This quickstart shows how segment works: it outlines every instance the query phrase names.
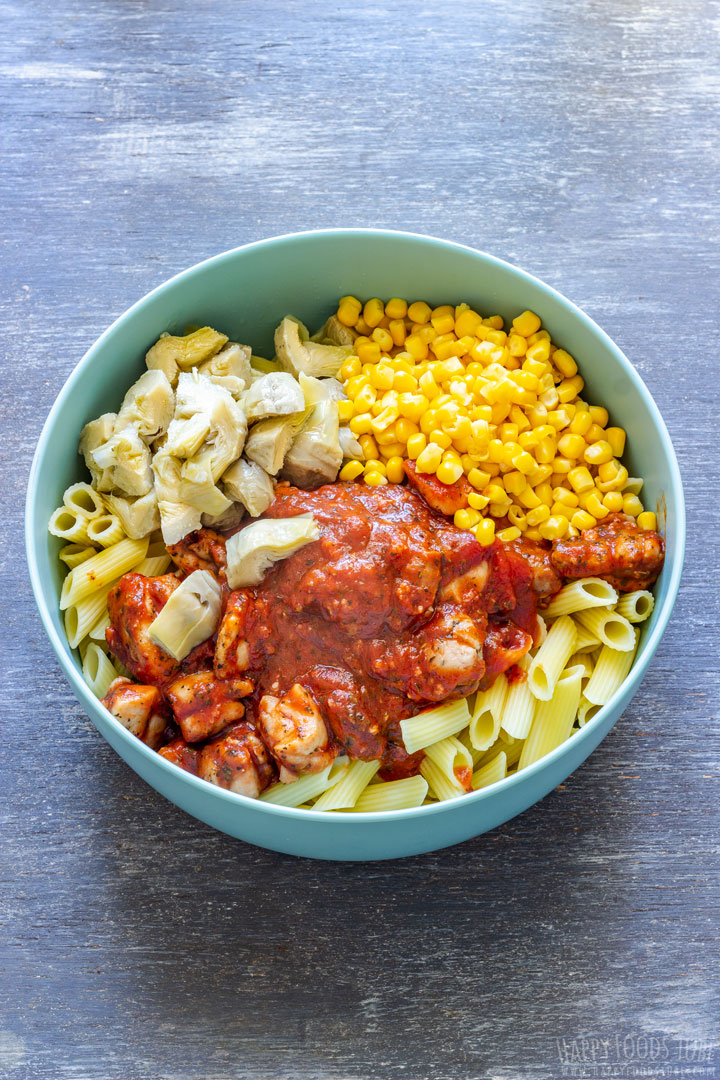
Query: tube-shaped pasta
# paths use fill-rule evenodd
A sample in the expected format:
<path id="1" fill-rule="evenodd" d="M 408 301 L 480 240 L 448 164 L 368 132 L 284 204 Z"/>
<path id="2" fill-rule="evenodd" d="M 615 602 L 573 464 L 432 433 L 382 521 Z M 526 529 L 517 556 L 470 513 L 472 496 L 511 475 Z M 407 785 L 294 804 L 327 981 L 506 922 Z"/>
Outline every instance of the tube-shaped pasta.
<path id="1" fill-rule="evenodd" d="M 93 547 L 83 546 L 76 544 L 68 544 L 60 550 L 58 557 L 69 569 L 71 569 L 90 558 L 97 553 L 97 549 Z"/>
<path id="2" fill-rule="evenodd" d="M 106 608 L 88 632 L 88 636 L 92 641 L 105 642 L 106 639 L 105 634 L 106 629 L 110 626 L 110 618 L 109 613 Z"/>
<path id="3" fill-rule="evenodd" d="M 600 640 L 582 625 L 576 622 L 577 637 L 575 647 L 575 654 L 589 652 L 593 651 L 601 646 Z"/>
<path id="4" fill-rule="evenodd" d="M 125 535 L 122 525 L 118 517 L 107 512 L 102 515 L 94 518 L 87 523 L 87 534 L 90 541 L 106 548 L 118 543 Z"/>
<path id="5" fill-rule="evenodd" d="M 575 652 L 569 659 L 567 663 L 568 668 L 576 666 L 582 668 L 583 673 L 581 677 L 583 687 L 591 676 L 594 668 L 594 660 L 591 654 L 587 652 L 581 653 Z"/>
<path id="6" fill-rule="evenodd" d="M 457 738 L 449 737 L 425 748 L 426 756 L 420 766 L 421 773 L 427 781 L 433 794 L 441 801 L 454 798 L 467 792 L 472 773 L 472 758 L 468 750 Z"/>
<path id="7" fill-rule="evenodd" d="M 172 561 L 169 555 L 148 556 L 133 569 L 133 572 L 140 574 L 146 577 L 152 577 L 164 574 L 170 566 Z"/>
<path id="8" fill-rule="evenodd" d="M 477 694 L 473 712 L 469 726 L 469 736 L 472 747 L 476 750 L 483 751 L 490 747 L 498 737 L 504 707 L 508 691 L 508 684 L 504 674 L 499 674 L 488 691 Z"/>
<path id="9" fill-rule="evenodd" d="M 63 496 L 63 503 L 67 508 L 78 512 L 88 519 L 97 518 L 105 512 L 105 507 L 101 497 L 89 483 L 81 482 L 67 488 Z"/>
<path id="10" fill-rule="evenodd" d="M 569 657 L 575 650 L 577 634 L 573 619 L 566 615 L 562 615 L 554 622 L 545 641 L 536 654 L 530 665 L 528 673 L 528 685 L 534 696 L 543 701 L 549 701 L 552 697 L 554 688 Z"/>
<path id="11" fill-rule="evenodd" d="M 471 718 L 466 700 L 462 699 L 457 701 L 445 703 L 435 708 L 427 710 L 415 716 L 401 721 L 400 726 L 405 747 L 408 753 L 413 753 L 449 736 L 456 734 L 468 725 Z"/>
<path id="12" fill-rule="evenodd" d="M 613 649 L 621 651 L 629 651 L 634 648 L 635 636 L 631 625 L 623 616 L 607 607 L 598 607 L 577 612 L 575 616 L 578 622 L 593 634 L 605 645 Z"/>
<path id="13" fill-rule="evenodd" d="M 506 739 L 501 738 L 478 759 L 475 764 L 477 768 L 483 767 L 495 756 L 502 751 L 506 756 L 506 766 L 508 771 L 518 762 L 522 749 L 524 740 L 506 736 Z"/>
<path id="14" fill-rule="evenodd" d="M 118 674 L 112 663 L 96 642 L 92 642 L 88 645 L 82 664 L 82 670 L 85 681 L 97 698 L 102 699 L 106 695 L 110 685 Z"/>
<path id="15" fill-rule="evenodd" d="M 63 505 L 54 511 L 49 521 L 48 528 L 51 534 L 74 543 L 83 543 L 88 541 L 87 524 L 89 519 L 77 509 Z"/>
<path id="16" fill-rule="evenodd" d="M 632 630 L 634 640 L 632 650 L 618 651 L 605 646 L 601 651 L 592 675 L 584 689 L 584 695 L 587 700 L 597 705 L 603 705 L 608 702 L 615 691 L 625 679 L 633 663 L 638 634 L 637 630 Z"/>
<path id="17" fill-rule="evenodd" d="M 618 595 L 615 589 L 605 580 L 597 577 L 590 577 L 576 580 L 564 586 L 552 599 L 549 604 L 544 610 L 544 615 L 549 618 L 556 618 L 563 615 L 594 607 L 611 605 L 616 603 Z"/>
<path id="18" fill-rule="evenodd" d="M 582 670 L 578 667 L 565 669 L 555 684 L 552 698 L 540 701 L 537 707 L 530 732 L 524 743 L 517 769 L 523 769 L 544 756 L 565 741 L 570 736 L 577 714 L 580 697 Z"/>
<path id="19" fill-rule="evenodd" d="M 71 604 L 76 604 L 96 591 L 132 569 L 144 559 L 148 545 L 147 539 L 139 540 L 126 539 L 117 544 L 98 553 L 72 570 L 65 579 L 61 593 L 60 608 L 65 611 Z"/>
<path id="20" fill-rule="evenodd" d="M 652 593 L 646 590 L 636 590 L 621 597 L 616 606 L 616 612 L 625 618 L 632 624 L 640 623 L 648 619 L 654 608 L 654 598 Z"/>
<path id="21" fill-rule="evenodd" d="M 277 783 L 268 788 L 259 796 L 260 800 L 290 807 L 296 807 L 322 793 L 336 781 L 329 780 L 330 766 L 320 772 L 302 777 L 289 784 Z"/>
<path id="22" fill-rule="evenodd" d="M 527 677 L 520 681 L 510 682 L 501 717 L 501 731 L 515 739 L 524 739 L 529 732 L 536 705 L 536 699 L 530 688 Z"/>
<path id="23" fill-rule="evenodd" d="M 578 709 L 577 719 L 578 727 L 582 727 L 591 720 L 602 707 L 602 706 L 590 702 L 582 696 L 580 702 Z"/>
<path id="24" fill-rule="evenodd" d="M 353 760 L 337 783 L 323 793 L 315 803 L 313 808 L 319 810 L 333 810 L 353 807 L 358 799 L 380 767 L 380 761 L 369 761 Z"/>
<path id="25" fill-rule="evenodd" d="M 71 648 L 77 648 L 84 637 L 88 635 L 94 626 L 103 615 L 107 615 L 107 598 L 112 582 L 101 589 L 97 590 L 76 604 L 70 605 L 65 611 L 64 621 L 66 634 Z"/>
<path id="26" fill-rule="evenodd" d="M 354 806 L 347 812 L 378 812 L 416 807 L 422 804 L 428 792 L 428 784 L 422 774 L 397 780 L 369 785 L 358 798 Z"/>
<path id="27" fill-rule="evenodd" d="M 484 787 L 499 781 L 505 777 L 507 773 L 507 757 L 505 751 L 500 751 L 484 765 L 475 771 L 472 776 L 472 786 L 474 790 Z"/>

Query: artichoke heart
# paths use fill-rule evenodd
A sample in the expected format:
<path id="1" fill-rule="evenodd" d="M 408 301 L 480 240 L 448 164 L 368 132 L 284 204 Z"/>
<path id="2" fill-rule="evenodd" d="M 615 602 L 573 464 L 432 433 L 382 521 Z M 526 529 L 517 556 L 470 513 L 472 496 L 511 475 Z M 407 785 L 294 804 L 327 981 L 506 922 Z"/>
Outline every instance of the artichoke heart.
<path id="1" fill-rule="evenodd" d="M 181 458 L 187 459 L 192 457 L 199 451 L 211 431 L 211 424 L 209 418 L 204 413 L 197 413 L 185 419 L 175 419 L 171 421 L 163 448 L 165 453 Z"/>
<path id="2" fill-rule="evenodd" d="M 114 433 L 106 443 L 91 452 L 94 462 L 98 469 L 109 472 L 112 479 L 111 487 L 127 495 L 138 496 L 144 495 L 152 488 L 152 477 L 150 452 L 133 425 L 128 425 Z"/>
<path id="3" fill-rule="evenodd" d="M 304 396 L 307 409 L 323 400 L 329 400 L 337 402 L 347 399 L 341 383 L 336 378 L 316 378 L 301 372 L 298 380 Z"/>
<path id="4" fill-rule="evenodd" d="M 213 383 L 208 377 L 195 372 L 181 374 L 178 381 L 175 419 L 189 419 L 199 412 L 208 418 L 210 429 L 205 446 L 211 448 L 210 460 L 213 482 L 217 481 L 228 466 L 240 456 L 247 431 L 247 421 L 243 410 L 225 389 Z"/>
<path id="5" fill-rule="evenodd" d="M 213 478 L 212 463 L 212 449 L 208 448 L 182 466 L 179 493 L 181 501 L 195 507 L 203 513 L 218 516 L 230 508 L 231 502 L 216 485 Z"/>
<path id="6" fill-rule="evenodd" d="M 158 503 L 163 541 L 168 546 L 180 542 L 187 534 L 200 528 L 202 524 L 202 516 L 199 510 L 178 500 L 168 499 L 159 499 Z"/>
<path id="7" fill-rule="evenodd" d="M 273 416 L 287 415 L 301 411 L 305 408 L 305 401 L 302 390 L 293 376 L 285 371 L 265 375 L 255 380 L 243 396 L 242 403 L 247 419 L 250 423 Z"/>
<path id="8" fill-rule="evenodd" d="M 345 360 L 352 354 L 352 346 L 323 345 L 309 340 L 307 328 L 298 320 L 291 316 L 286 316 L 275 331 L 274 340 L 277 357 L 282 367 L 296 377 L 302 372 L 311 376 L 336 376 Z"/>
<path id="9" fill-rule="evenodd" d="M 148 370 L 132 385 L 126 394 L 118 414 L 117 428 L 134 425 L 143 439 L 149 442 L 162 435 L 167 429 L 173 415 L 175 403 L 173 388 L 162 370 Z"/>
<path id="10" fill-rule="evenodd" d="M 280 369 L 277 363 L 260 356 L 253 354 L 251 356 L 251 370 L 253 379 L 260 374 L 266 374 L 279 371 Z"/>
<path id="11" fill-rule="evenodd" d="M 284 417 L 271 418 L 259 422 L 251 428 L 245 446 L 244 454 L 271 475 L 276 475 L 282 466 L 286 454 L 294 438 L 306 417 L 306 411 Z"/>
<path id="12" fill-rule="evenodd" d="M 260 465 L 241 458 L 227 469 L 221 479 L 221 484 L 227 496 L 243 506 L 251 516 L 258 517 L 267 509 L 274 499 L 274 486 L 270 477 Z"/>
<path id="13" fill-rule="evenodd" d="M 154 488 L 143 496 L 132 498 L 126 498 L 109 494 L 103 497 L 108 509 L 118 517 L 127 536 L 132 539 L 141 539 L 160 527 L 160 517 L 156 492 Z"/>
<path id="14" fill-rule="evenodd" d="M 94 459 L 94 451 L 108 442 L 112 436 L 117 418 L 116 413 L 106 413 L 85 425 L 81 432 L 78 448 L 78 452 L 84 457 L 85 463 L 91 474 L 93 486 L 100 492 L 110 492 L 113 486 L 112 466 L 104 468 L 97 465 Z"/>
<path id="15" fill-rule="evenodd" d="M 355 330 L 342 324 L 336 315 L 332 315 L 321 328 L 309 339 L 314 342 L 318 342 L 322 344 L 339 345 L 348 345 L 352 346 L 358 334 Z"/>
<path id="16" fill-rule="evenodd" d="M 349 459 L 363 461 L 365 460 L 365 456 L 361 446 L 357 438 L 350 428 L 345 425 L 340 425 L 338 433 L 338 437 L 344 461 Z"/>
<path id="17" fill-rule="evenodd" d="M 313 406 L 306 421 L 288 451 L 283 464 L 282 476 L 303 489 L 312 489 L 335 480 L 343 459 L 343 454 L 339 440 L 339 427 L 337 403 L 326 399 Z"/>
<path id="18" fill-rule="evenodd" d="M 250 385 L 252 378 L 252 371 L 250 363 L 251 347 L 230 342 L 210 359 L 203 362 L 199 367 L 199 372 L 210 377 L 232 377 L 243 381 L 246 388 Z"/>
<path id="19" fill-rule="evenodd" d="M 311 512 L 286 519 L 263 519 L 252 523 L 231 537 L 227 542 L 227 580 L 231 590 L 260 584 L 266 571 L 275 563 L 292 555 L 308 544 L 319 539 L 320 531 Z"/>
<path id="20" fill-rule="evenodd" d="M 207 326 L 199 328 L 184 336 L 162 335 L 146 354 L 146 364 L 149 369 L 158 369 L 164 372 L 172 386 L 176 385 L 180 370 L 188 371 L 214 356 L 228 341 L 228 337 Z"/>
<path id="21" fill-rule="evenodd" d="M 222 589 L 212 574 L 203 569 L 195 571 L 183 580 L 148 628 L 148 635 L 151 640 L 176 660 L 181 661 L 197 646 L 209 638 L 214 632 L 220 619 L 222 604 Z"/>

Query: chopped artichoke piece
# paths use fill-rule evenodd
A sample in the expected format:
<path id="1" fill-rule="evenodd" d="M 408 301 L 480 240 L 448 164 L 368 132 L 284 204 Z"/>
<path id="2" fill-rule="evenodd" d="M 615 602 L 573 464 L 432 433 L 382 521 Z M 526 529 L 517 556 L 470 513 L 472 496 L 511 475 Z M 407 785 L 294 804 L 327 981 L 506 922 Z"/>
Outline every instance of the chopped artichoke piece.
<path id="1" fill-rule="evenodd" d="M 108 441 L 91 452 L 95 465 L 101 470 L 110 472 L 112 487 L 124 494 L 135 496 L 145 495 L 152 488 L 152 476 L 150 451 L 140 437 L 135 426 L 128 425 L 113 434 Z"/>
<path id="2" fill-rule="evenodd" d="M 276 475 L 280 469 L 291 444 L 306 416 L 306 411 L 286 417 L 269 418 L 254 425 L 250 431 L 244 449 L 246 457 L 258 464 L 270 475 Z"/>
<path id="3" fill-rule="evenodd" d="M 178 543 L 188 534 L 200 528 L 202 523 L 201 514 L 196 508 L 183 503 L 178 500 L 166 500 L 160 499 L 158 503 L 163 540 L 167 546 Z"/>
<path id="4" fill-rule="evenodd" d="M 361 446 L 357 438 L 348 426 L 339 426 L 338 437 L 344 460 L 349 459 L 364 461 L 365 456 Z"/>
<path id="5" fill-rule="evenodd" d="M 266 374 L 279 371 L 280 369 L 275 361 L 272 361 L 262 357 L 252 354 L 251 357 L 251 367 L 253 370 L 253 375 L 259 374 Z"/>
<path id="6" fill-rule="evenodd" d="M 190 458 L 197 453 L 205 441 L 211 430 L 210 418 L 205 413 L 196 413 L 186 419 L 175 419 L 170 423 L 163 449 L 165 453 L 181 458 Z"/>
<path id="7" fill-rule="evenodd" d="M 212 383 L 227 391 L 236 402 L 241 403 L 243 394 L 248 387 L 244 379 L 232 375 L 222 376 L 210 375 L 209 377 Z"/>
<path id="8" fill-rule="evenodd" d="M 160 370 L 148 370 L 132 385 L 126 394 L 118 414 L 117 424 L 118 428 L 132 424 L 136 427 L 141 437 L 149 442 L 162 435 L 167 429 L 173 415 L 175 403 L 173 390 L 165 374 Z"/>
<path id="9" fill-rule="evenodd" d="M 346 399 L 346 395 L 340 382 L 334 378 L 328 378 L 318 379 L 301 372 L 298 380 L 304 396 L 306 408 L 308 408 L 324 400 L 340 401 Z"/>
<path id="10" fill-rule="evenodd" d="M 164 372 L 173 387 L 176 384 L 180 370 L 186 371 L 201 364 L 216 354 L 228 340 L 227 336 L 209 327 L 202 327 L 189 334 L 181 336 L 162 335 L 146 354 L 146 364 L 149 369 L 158 369 Z"/>
<path id="11" fill-rule="evenodd" d="M 260 465 L 241 458 L 227 469 L 221 479 L 222 487 L 227 495 L 245 508 L 251 516 L 257 517 L 267 509 L 274 499 L 274 486 L 270 477 Z"/>
<path id="12" fill-rule="evenodd" d="M 326 399 L 313 406 L 308 417 L 285 456 L 281 475 L 303 489 L 311 489 L 335 480 L 342 464 L 343 456 L 338 437 L 339 425 L 337 403 Z"/>
<path id="13" fill-rule="evenodd" d="M 106 413 L 85 425 L 81 432 L 78 448 L 78 452 L 83 456 L 87 467 L 91 473 L 93 485 L 98 491 L 107 492 L 112 491 L 112 468 L 100 468 L 95 462 L 93 452 L 109 441 L 113 433 L 117 417 L 116 413 Z"/>
<path id="14" fill-rule="evenodd" d="M 244 381 L 245 387 L 249 386 L 252 378 L 250 361 L 251 353 L 250 347 L 231 342 L 219 351 L 216 355 L 199 366 L 200 373 L 209 376 L 226 377 L 230 376 Z"/>
<path id="15" fill-rule="evenodd" d="M 196 647 L 213 634 L 219 622 L 222 606 L 222 590 L 214 576 L 206 570 L 199 569 L 187 576 L 170 596 L 164 606 L 148 628 L 148 638 L 176 660 L 181 661 Z"/>
<path id="16" fill-rule="evenodd" d="M 272 416 L 284 416 L 304 410 L 305 404 L 303 393 L 295 378 L 287 372 L 278 372 L 260 376 L 243 395 L 242 404 L 249 424 Z"/>
<path id="17" fill-rule="evenodd" d="M 146 495 L 134 498 L 126 498 L 110 494 L 104 496 L 104 500 L 109 510 L 118 517 L 127 536 L 132 539 L 141 539 L 160 527 L 160 517 L 156 491 L 152 488 Z"/>
<path id="18" fill-rule="evenodd" d="M 231 502 L 216 485 L 213 478 L 212 463 L 213 449 L 209 448 L 183 464 L 179 489 L 180 500 L 195 507 L 203 513 L 218 516 L 230 508 Z"/>
<path id="19" fill-rule="evenodd" d="M 343 363 L 352 352 L 352 346 L 329 346 L 310 341 L 306 327 L 292 316 L 286 316 L 275 331 L 274 341 L 278 360 L 282 367 L 297 377 L 301 371 L 310 376 L 333 376 L 337 375 Z"/>
<path id="20" fill-rule="evenodd" d="M 247 422 L 243 411 L 226 390 L 212 383 L 208 377 L 195 372 L 181 374 L 178 381 L 176 403 L 176 419 L 187 419 L 198 413 L 205 414 L 212 428 L 205 444 L 211 448 L 211 467 L 213 482 L 217 480 L 229 465 L 238 458 L 242 450 L 247 430 Z"/>
<path id="21" fill-rule="evenodd" d="M 309 340 L 323 344 L 340 345 L 348 345 L 352 346 L 357 336 L 357 332 L 341 323 L 336 315 L 332 315 L 320 329 Z"/>
<path id="22" fill-rule="evenodd" d="M 231 589 L 235 589 L 260 584 L 265 573 L 273 563 L 288 557 L 319 538 L 320 532 L 312 514 L 308 513 L 285 519 L 263 519 L 250 524 L 227 541 L 227 580 Z"/>
<path id="23" fill-rule="evenodd" d="M 202 514 L 202 525 L 220 532 L 229 530 L 238 525 L 243 519 L 245 515 L 245 510 L 241 503 L 237 502 L 233 502 L 225 512 L 216 516 L 208 514 Z"/>

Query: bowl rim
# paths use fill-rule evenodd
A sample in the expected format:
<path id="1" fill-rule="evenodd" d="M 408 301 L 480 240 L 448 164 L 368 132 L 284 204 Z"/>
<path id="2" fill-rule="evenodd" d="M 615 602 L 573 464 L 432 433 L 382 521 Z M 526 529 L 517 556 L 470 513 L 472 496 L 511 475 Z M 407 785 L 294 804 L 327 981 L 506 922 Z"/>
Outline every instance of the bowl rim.
<path id="1" fill-rule="evenodd" d="M 588 723 L 558 747 L 522 771 L 454 799 L 423 806 L 388 811 L 335 813 L 290 807 L 255 799 L 217 787 L 171 764 L 129 732 L 123 725 L 103 709 L 103 721 L 115 726 L 118 737 L 134 752 L 166 773 L 169 780 L 188 784 L 199 792 L 238 808 L 266 812 L 273 816 L 304 821 L 322 821 L 330 827 L 345 828 L 348 822 L 373 824 L 448 813 L 460 806 L 471 809 L 502 788 L 508 792 L 537 774 L 551 768 L 570 748 L 588 741 L 621 697 L 632 697 L 649 666 L 670 619 L 677 596 L 685 557 L 686 517 L 683 487 L 675 450 L 661 413 L 639 373 L 609 335 L 587 314 L 563 294 L 526 270 L 477 248 L 425 234 L 387 229 L 338 227 L 281 234 L 234 247 L 189 266 L 159 284 L 122 312 L 90 346 L 66 379 L 51 408 L 40 433 L 30 469 L 25 506 L 25 545 L 30 581 L 42 624 L 61 666 L 81 705 L 95 724 L 94 711 L 103 708 L 85 682 L 73 660 L 67 640 L 63 640 L 54 627 L 48 600 L 41 586 L 39 550 L 32 523 L 39 478 L 39 468 L 58 415 L 94 358 L 116 328 L 182 280 L 212 266 L 232 261 L 239 253 L 299 242 L 312 238 L 395 238 L 468 254 L 529 282 L 561 304 L 612 353 L 643 400 L 665 444 L 669 463 L 668 486 L 672 491 L 678 509 L 673 525 L 676 536 L 675 559 L 664 571 L 669 571 L 666 594 L 656 616 L 656 623 L 646 640 L 643 656 L 617 690 Z"/>

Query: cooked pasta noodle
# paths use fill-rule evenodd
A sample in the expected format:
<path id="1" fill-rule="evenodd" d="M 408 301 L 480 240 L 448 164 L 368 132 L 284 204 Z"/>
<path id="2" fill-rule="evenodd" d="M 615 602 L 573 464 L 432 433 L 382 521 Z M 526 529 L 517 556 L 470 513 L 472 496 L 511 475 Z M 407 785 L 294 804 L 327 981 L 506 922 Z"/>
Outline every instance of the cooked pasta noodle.
<path id="1" fill-rule="evenodd" d="M 48 528 L 51 534 L 74 543 L 83 543 L 88 541 L 87 527 L 89 519 L 76 508 L 69 508 L 64 505 L 54 511 L 49 521 Z"/>
<path id="2" fill-rule="evenodd" d="M 605 606 L 614 604 L 617 600 L 618 595 L 615 589 L 604 579 L 593 577 L 576 580 L 563 587 L 552 599 L 544 611 L 544 615 L 549 618 L 555 618 L 565 614 L 571 614 L 578 611 L 598 606 Z"/>
<path id="3" fill-rule="evenodd" d="M 102 617 L 107 615 L 107 597 L 112 585 L 108 584 L 76 604 L 70 605 L 65 612 L 64 622 L 70 648 L 76 648 L 82 640 Z"/>
<path id="4" fill-rule="evenodd" d="M 436 797 L 442 801 L 464 794 L 467 790 L 465 779 L 472 775 L 472 758 L 468 750 L 457 738 L 449 737 L 430 746 L 425 749 L 426 756 L 420 765 L 420 770 Z"/>
<path id="5" fill-rule="evenodd" d="M 428 784 L 424 777 L 420 775 L 387 782 L 371 783 L 358 798 L 354 806 L 348 809 L 348 813 L 361 812 L 377 812 L 410 808 L 422 805 L 428 791 Z"/>
<path id="6" fill-rule="evenodd" d="M 504 732 L 509 736 L 516 739 L 524 739 L 530 729 L 536 705 L 536 699 L 530 689 L 527 677 L 521 680 L 510 683 L 501 716 L 501 726 L 500 735 Z"/>
<path id="7" fill-rule="evenodd" d="M 654 598 L 652 593 L 646 590 L 636 590 L 621 597 L 616 606 L 616 612 L 624 617 L 632 624 L 640 623 L 648 619 L 654 608 Z"/>
<path id="8" fill-rule="evenodd" d="M 147 577 L 152 577 L 162 575 L 170 568 L 172 560 L 168 554 L 145 557 L 132 571 Z"/>
<path id="9" fill-rule="evenodd" d="M 63 497 L 63 503 L 67 508 L 78 512 L 88 519 L 94 519 L 105 512 L 104 503 L 99 493 L 94 490 L 90 484 L 83 482 L 72 485 L 65 490 Z"/>
<path id="10" fill-rule="evenodd" d="M 105 642 L 105 631 L 110 625 L 110 618 L 109 613 L 106 608 L 92 627 L 88 633 L 88 636 L 91 640 Z"/>
<path id="11" fill-rule="evenodd" d="M 477 695 L 473 712 L 469 726 L 469 736 L 472 747 L 476 750 L 483 751 L 493 744 L 497 737 L 500 729 L 502 715 L 508 691 L 508 684 L 504 674 L 500 674 L 495 680 L 490 689 Z"/>
<path id="12" fill-rule="evenodd" d="M 554 622 L 545 641 L 533 659 L 528 672 L 528 685 L 535 697 L 543 701 L 551 700 L 555 685 L 569 657 L 575 650 L 577 634 L 573 619 L 564 614 Z"/>
<path id="13" fill-rule="evenodd" d="M 89 540 L 105 548 L 118 543 L 125 535 L 119 518 L 113 514 L 106 513 L 89 521 L 87 525 L 87 535 Z"/>
<path id="14" fill-rule="evenodd" d="M 583 692 L 586 699 L 596 705 L 602 705 L 608 702 L 615 691 L 625 679 L 630 670 L 634 658 L 638 632 L 633 630 L 634 641 L 633 648 L 628 651 L 618 651 L 604 646 L 599 657 L 592 676 L 585 687 Z"/>
<path id="15" fill-rule="evenodd" d="M 581 653 L 575 652 L 569 659 L 567 663 L 568 668 L 576 666 L 582 668 L 582 673 L 581 680 L 583 687 L 591 676 L 594 668 L 594 660 L 592 654 L 587 652 Z"/>
<path id="16" fill-rule="evenodd" d="M 507 756 L 504 751 L 500 751 L 484 765 L 475 771 L 472 776 L 472 789 L 476 790 L 497 782 L 505 777 L 507 773 Z"/>
<path id="17" fill-rule="evenodd" d="M 94 547 L 84 546 L 72 543 L 67 545 L 61 549 L 58 556 L 68 569 L 72 569 L 76 566 L 95 555 L 98 551 Z"/>
<path id="18" fill-rule="evenodd" d="M 581 624 L 576 622 L 577 637 L 575 647 L 575 654 L 581 653 L 590 652 L 601 646 L 601 641 Z"/>
<path id="19" fill-rule="evenodd" d="M 582 625 L 599 639 L 606 646 L 621 651 L 630 651 L 634 646 L 635 636 L 631 625 L 624 617 L 608 607 L 599 607 L 575 613 L 575 617 Z"/>
<path id="20" fill-rule="evenodd" d="M 523 769 L 544 756 L 568 738 L 574 725 L 580 698 L 581 668 L 575 667 L 564 670 L 556 683 L 552 699 L 539 701 L 530 731 L 523 745 L 517 769 Z"/>
<path id="21" fill-rule="evenodd" d="M 578 708 L 577 723 L 580 728 L 590 721 L 603 706 L 589 702 L 586 698 L 582 697 Z"/>
<path id="22" fill-rule="evenodd" d="M 402 720 L 400 724 L 404 744 L 408 753 L 413 753 L 449 736 L 456 734 L 468 725 L 470 717 L 467 701 L 462 699 L 454 702 L 448 702 L 410 718 Z"/>
<path id="23" fill-rule="evenodd" d="M 289 807 L 298 807 L 303 803 L 319 795 L 334 784 L 340 778 L 330 779 L 330 765 L 327 768 L 318 773 L 302 777 L 291 783 L 276 783 L 262 792 L 259 798 L 263 801 Z"/>
<path id="24" fill-rule="evenodd" d="M 380 767 L 380 761 L 369 761 L 353 760 L 338 782 L 323 793 L 314 805 L 314 809 L 323 810 L 331 810 L 342 809 L 354 806 L 358 798 Z"/>
<path id="25" fill-rule="evenodd" d="M 112 547 L 103 550 L 70 571 L 63 584 L 60 602 L 60 610 L 66 610 L 71 604 L 77 604 L 95 591 L 131 570 L 144 559 L 148 545 L 147 538 L 142 540 L 125 539 Z"/>
<path id="26" fill-rule="evenodd" d="M 87 647 L 82 665 L 83 676 L 87 684 L 97 698 L 101 699 L 106 695 L 111 683 L 118 676 L 118 672 L 103 650 L 94 642 L 90 642 Z"/>

